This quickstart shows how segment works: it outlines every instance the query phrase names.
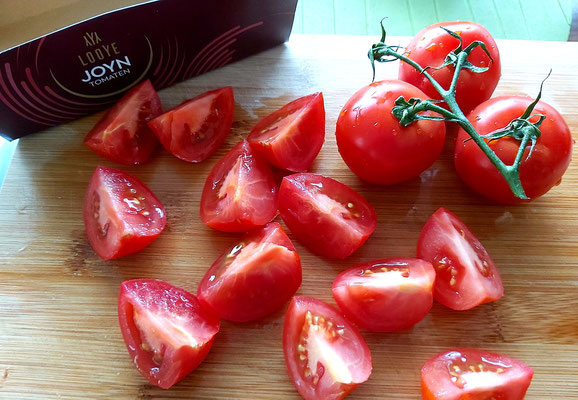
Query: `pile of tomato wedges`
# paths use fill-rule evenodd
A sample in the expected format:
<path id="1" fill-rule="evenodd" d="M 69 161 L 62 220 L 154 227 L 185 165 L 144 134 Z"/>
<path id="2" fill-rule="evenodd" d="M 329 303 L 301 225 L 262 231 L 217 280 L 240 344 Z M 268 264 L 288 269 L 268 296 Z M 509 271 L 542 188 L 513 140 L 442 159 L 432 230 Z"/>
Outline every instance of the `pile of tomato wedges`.
<path id="1" fill-rule="evenodd" d="M 218 332 L 221 319 L 242 322 L 258 320 L 287 306 L 283 344 L 288 373 L 304 399 L 341 399 L 370 377 L 372 366 L 370 350 L 357 328 L 377 332 L 390 332 L 409 328 L 423 319 L 432 307 L 433 299 L 454 310 L 465 310 L 502 298 L 504 291 L 500 274 L 483 245 L 458 217 L 442 207 L 431 216 L 419 235 L 416 258 L 379 259 L 358 265 L 339 274 L 331 287 L 338 309 L 318 299 L 294 295 L 302 281 L 301 261 L 290 236 L 312 252 L 325 257 L 344 259 L 357 250 L 377 228 L 376 210 L 359 193 L 330 177 L 307 172 L 325 141 L 325 115 L 323 95 L 317 92 L 293 101 L 257 122 L 245 140 L 240 141 L 215 164 L 206 179 L 200 203 L 201 222 L 216 230 L 244 234 L 213 262 L 198 285 L 196 296 L 161 280 L 136 279 L 121 284 L 118 307 L 120 327 L 128 350 L 138 370 L 153 384 L 168 389 L 197 367 L 207 355 Z M 226 87 L 206 92 L 165 113 L 151 82 L 145 81 L 128 92 L 89 132 L 84 142 L 99 155 L 122 164 L 142 164 L 151 158 L 159 141 L 172 155 L 189 162 L 203 162 L 219 148 L 232 128 L 234 103 L 233 88 Z M 363 180 L 376 184 L 394 184 L 418 176 L 439 157 L 445 138 L 444 121 L 421 120 L 404 128 L 392 115 L 393 102 L 399 95 L 421 98 L 436 97 L 419 74 L 412 74 L 402 63 L 399 81 L 374 82 L 353 95 L 339 115 L 336 132 L 339 151 L 351 170 Z M 162 203 L 141 180 L 115 168 L 97 167 L 89 184 L 84 205 L 84 219 L 89 242 L 100 257 L 107 260 L 138 252 L 154 241 L 166 226 L 166 212 Z M 533 375 L 532 369 L 520 361 L 484 350 L 455 348 L 432 357 L 422 368 L 422 391 L 424 399 L 523 399 Z M 479 125 L 506 124 L 523 111 L 531 99 L 513 96 L 488 100 L 500 77 L 499 55 L 495 42 L 483 27 L 472 23 L 444 23 L 445 27 L 461 33 L 465 44 L 482 39 L 491 51 L 492 61 L 481 50 L 470 62 L 491 67 L 486 73 L 461 75 L 456 99 Z M 539 196 L 558 183 L 569 162 L 572 143 L 564 121 L 552 107 L 540 102 L 536 110 L 547 116 L 535 149 L 551 146 L 558 153 L 536 151 L 522 166 L 521 179 L 531 198 Z M 456 162 L 464 181 L 486 197 L 505 202 L 514 202 L 508 187 L 499 178 L 475 148 L 468 149 L 458 137 Z M 437 25 L 418 33 L 406 52 L 430 65 L 440 65 L 457 42 Z M 551 175 L 538 182 L 526 182 L 537 166 L 550 166 Z M 499 157 L 510 158 L 509 137 L 501 143 Z M 272 168 L 287 171 L 278 188 Z M 451 73 L 443 68 L 432 72 L 440 76 Z M 279 215 L 290 235 L 274 220 Z"/>

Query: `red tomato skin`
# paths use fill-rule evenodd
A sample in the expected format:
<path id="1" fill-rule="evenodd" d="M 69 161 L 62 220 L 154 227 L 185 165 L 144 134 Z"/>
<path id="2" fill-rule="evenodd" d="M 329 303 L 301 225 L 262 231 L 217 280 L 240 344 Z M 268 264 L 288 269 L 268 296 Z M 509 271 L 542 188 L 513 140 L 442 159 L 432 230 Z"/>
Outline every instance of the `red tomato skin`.
<path id="1" fill-rule="evenodd" d="M 448 53 L 458 47 L 459 41 L 440 28 L 443 27 L 460 34 L 463 41 L 463 49 L 476 40 L 484 42 L 492 58 L 490 63 L 490 59 L 480 47 L 473 50 L 468 59 L 474 66 L 490 68 L 482 73 L 475 73 L 468 69 L 461 69 L 456 88 L 456 100 L 462 112 L 466 115 L 477 105 L 490 98 L 498 83 L 501 73 L 501 65 L 500 56 L 496 42 L 486 28 L 476 23 L 464 21 L 438 23 L 425 28 L 412 39 L 406 48 L 406 53 L 408 57 L 423 67 L 429 66 L 437 67 L 443 64 Z M 425 93 L 429 98 L 441 99 L 441 95 L 434 88 L 427 78 L 408 64 L 400 62 L 398 78 L 415 86 Z M 452 65 L 438 70 L 429 68 L 428 73 L 445 89 L 449 88 L 455 69 Z"/>
<path id="2" fill-rule="evenodd" d="M 302 276 L 301 265 L 299 256 L 291 241 L 278 223 L 272 222 L 265 226 L 250 232 L 237 243 L 224 252 L 213 264 L 202 279 L 199 285 L 197 295 L 202 305 L 213 310 L 223 318 L 231 321 L 242 322 L 256 320 L 269 315 L 280 309 L 295 293 L 301 284 Z M 251 265 L 243 265 L 244 270 L 232 263 L 240 257 L 250 258 Z M 251 253 L 243 255 L 243 251 L 251 249 Z M 250 245 L 258 248 L 250 249 Z M 269 253 L 265 252 L 270 249 Z"/>
<path id="3" fill-rule="evenodd" d="M 283 349 L 288 372 L 299 394 L 306 400 L 339 400 L 344 398 L 362 383 L 368 379 L 372 371 L 372 360 L 370 351 L 363 337 L 355 327 L 336 309 L 330 305 L 320 300 L 302 296 L 295 296 L 292 300 L 286 313 L 283 332 Z M 311 376 L 307 377 L 301 359 L 298 345 L 303 343 L 302 338 L 303 328 L 306 323 L 306 316 L 308 310 L 314 315 L 319 316 L 344 330 L 338 343 L 334 343 L 334 348 L 351 364 L 347 366 L 352 375 L 352 382 L 347 384 L 333 381 L 329 382 L 321 377 L 317 385 L 313 384 Z M 324 366 L 326 378 L 331 378 L 327 366 Z"/>
<path id="4" fill-rule="evenodd" d="M 429 261 L 433 266 L 436 273 L 436 278 L 434 288 L 434 298 L 440 303 L 454 310 L 468 310 L 482 304 L 500 299 L 504 293 L 502 281 L 498 270 L 485 248 L 478 239 L 458 217 L 447 209 L 440 208 L 430 217 L 422 229 L 417 243 L 417 257 Z M 456 280 L 452 286 L 451 282 L 454 276 Z M 462 258 L 465 253 L 467 259 Z"/>
<path id="5" fill-rule="evenodd" d="M 397 80 L 385 80 L 372 83 L 358 90 L 345 104 L 338 118 L 336 129 L 336 139 L 339 152 L 350 169 L 362 180 L 375 184 L 394 184 L 414 178 L 431 166 L 441 153 L 445 138 L 445 123 L 440 121 L 419 120 L 406 127 L 401 126 L 398 119 L 393 116 L 392 110 L 398 97 L 427 99 L 428 97 L 420 90 L 405 82 Z M 436 116 L 434 112 L 429 112 L 425 115 Z"/>
<path id="6" fill-rule="evenodd" d="M 489 399 L 504 400 L 523 400 L 533 377 L 533 370 L 522 362 L 503 355 L 482 350 L 465 348 L 456 348 L 435 355 L 425 363 L 421 371 L 421 377 L 422 399 L 427 400 L 485 400 Z M 502 375 L 502 382 L 496 382 L 492 387 L 483 389 L 472 387 L 460 381 L 462 372 L 471 373 L 470 365 L 478 373 L 481 364 L 486 372 L 490 371 L 496 373 L 499 367 L 502 371 L 498 376 Z M 459 368 L 457 374 L 454 365 Z M 451 380 L 456 378 L 456 384 Z M 493 379 L 489 377 L 485 379 Z"/>
<path id="7" fill-rule="evenodd" d="M 166 150 L 181 160 L 197 163 L 203 161 L 213 154 L 221 145 L 229 134 L 232 125 L 234 110 L 234 95 L 232 87 L 224 87 L 209 91 L 187 101 L 152 120 L 148 124 Z"/>
<path id="8" fill-rule="evenodd" d="M 377 332 L 391 332 L 406 329 L 411 327 L 423 319 L 429 312 L 433 303 L 433 287 L 435 279 L 435 272 L 430 262 L 418 259 L 402 258 L 390 258 L 363 263 L 340 273 L 333 282 L 332 289 L 333 295 L 338 305 L 348 319 L 362 329 Z M 394 287 L 380 286 L 374 283 L 376 279 L 386 280 L 400 279 L 404 280 Z M 384 267 L 388 272 L 383 271 Z"/>
<path id="9" fill-rule="evenodd" d="M 214 166 L 208 176 L 202 193 L 200 205 L 200 216 L 203 223 L 214 229 L 227 232 L 246 232 L 257 227 L 262 226 L 274 219 L 277 214 L 278 202 L 278 192 L 273 173 L 267 164 L 251 147 L 245 139 L 227 153 Z M 235 173 L 235 166 L 238 166 L 239 175 L 233 199 L 229 201 L 230 196 L 221 196 L 220 192 L 231 173 Z M 240 182 L 247 187 L 251 186 L 249 194 L 245 190 L 236 191 Z"/>
<path id="10" fill-rule="evenodd" d="M 136 253 L 151 244 L 160 234 L 164 229 L 167 219 L 163 204 L 146 185 L 137 178 L 122 171 L 106 167 L 98 166 L 93 174 L 87 190 L 83 208 L 83 217 L 88 238 L 91 245 L 100 258 L 108 260 Z M 97 218 L 101 215 L 109 216 L 103 226 Z M 101 234 L 105 229 L 106 235 Z"/>
<path id="11" fill-rule="evenodd" d="M 253 148 L 273 166 L 295 172 L 303 172 L 309 169 L 322 147 L 325 137 L 325 112 L 323 96 L 322 92 L 318 92 L 298 99 L 291 102 L 260 120 L 251 131 L 247 139 Z M 288 117 L 296 115 L 296 120 L 290 122 L 288 126 L 279 126 Z"/>
<path id="12" fill-rule="evenodd" d="M 103 116 L 85 137 L 84 142 L 90 149 L 100 156 L 121 164 L 134 165 L 145 163 L 149 160 L 159 144 L 157 138 L 147 125 L 148 121 L 155 118 L 162 113 L 162 107 L 158 95 L 150 81 L 146 80 L 130 90 L 109 110 Z"/>
<path id="13" fill-rule="evenodd" d="M 203 308 L 195 297 L 187 291 L 160 280 L 146 279 L 137 279 L 123 282 L 120 289 L 118 304 L 118 312 L 120 328 L 128 351 L 137 369 L 151 384 L 167 389 L 177 383 L 196 368 L 204 359 L 210 350 L 220 325 L 219 319 L 209 311 Z M 182 346 L 178 348 L 167 346 L 163 356 L 163 361 L 160 365 L 153 358 L 152 352 L 143 349 L 143 334 L 137 326 L 134 319 L 135 311 L 147 310 L 161 316 L 167 315 L 181 319 L 186 319 L 189 334 L 196 335 L 195 339 L 200 339 L 204 341 L 196 347 L 188 346 Z"/>
<path id="14" fill-rule="evenodd" d="M 377 223 L 377 217 L 374 208 L 357 192 L 345 185 L 331 178 L 316 174 L 308 173 L 300 173 L 284 177 L 279 190 L 279 212 L 284 222 L 296 239 L 314 253 L 331 258 L 346 258 L 359 248 L 375 230 Z M 348 205 L 353 207 L 347 210 Z M 332 208 L 329 212 L 325 209 Z"/>
<path id="15" fill-rule="evenodd" d="M 463 181 L 476 192 L 491 200 L 504 204 L 514 204 L 531 201 L 543 195 L 560 182 L 571 161 L 573 144 L 572 135 L 562 116 L 550 105 L 541 101 L 536 106 L 533 113 L 547 116 L 540 127 L 541 134 L 529 159 L 527 158 L 532 143 L 526 146 L 520 168 L 520 179 L 525 192 L 530 199 L 525 201 L 514 196 L 506 181 L 494 166 L 473 141 L 465 141 L 470 136 L 460 128 L 456 140 L 454 158 L 456 170 Z M 534 99 L 521 96 L 499 96 L 491 99 L 481 104 L 470 113 L 468 118 L 478 133 L 484 135 L 507 126 L 510 121 L 521 116 Z M 502 161 L 509 165 L 513 164 L 520 142 L 512 138 L 504 138 L 487 143 Z"/>

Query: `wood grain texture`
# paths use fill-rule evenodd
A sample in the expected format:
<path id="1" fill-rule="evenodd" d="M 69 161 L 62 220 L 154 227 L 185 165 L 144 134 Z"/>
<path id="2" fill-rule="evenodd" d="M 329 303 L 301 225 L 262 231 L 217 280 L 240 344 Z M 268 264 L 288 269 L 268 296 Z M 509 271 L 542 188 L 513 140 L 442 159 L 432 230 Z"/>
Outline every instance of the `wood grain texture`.
<path id="1" fill-rule="evenodd" d="M 149 385 L 133 367 L 118 329 L 116 303 L 119 284 L 127 278 L 161 278 L 193 292 L 209 265 L 239 236 L 212 231 L 200 222 L 198 208 L 203 182 L 211 167 L 262 117 L 294 98 L 321 90 L 325 95 L 327 116 L 326 141 L 312 170 L 338 179 L 361 193 L 375 206 L 378 216 L 378 230 L 356 254 L 341 262 L 314 256 L 296 242 L 303 263 L 303 283 L 298 293 L 332 302 L 330 286 L 337 273 L 359 262 L 390 256 L 414 256 L 417 237 L 427 218 L 441 205 L 457 213 L 485 245 L 502 272 L 506 294 L 502 300 L 464 312 L 455 312 L 436 304 L 427 318 L 410 330 L 391 334 L 364 333 L 373 355 L 374 373 L 349 399 L 419 399 L 419 371 L 424 362 L 435 353 L 456 346 L 470 346 L 500 352 L 522 360 L 533 367 L 536 374 L 526 398 L 530 400 L 578 399 L 578 165 L 572 163 L 561 184 L 533 203 L 517 206 L 493 205 L 472 193 L 459 181 L 452 164 L 452 132 L 441 158 L 418 178 L 400 185 L 381 187 L 364 184 L 349 171 L 336 150 L 334 129 L 338 112 L 351 94 L 372 79 L 365 53 L 375 38 L 338 36 L 294 36 L 288 44 L 161 91 L 160 96 L 166 109 L 208 89 L 232 84 L 236 98 L 235 121 L 229 139 L 213 157 L 198 165 L 182 162 L 163 151 L 148 165 L 123 169 L 143 180 L 165 204 L 168 215 L 168 227 L 158 240 L 139 254 L 108 262 L 99 259 L 88 244 L 82 220 L 82 205 L 87 184 L 96 165 L 119 166 L 93 155 L 81 141 L 100 115 L 94 115 L 21 140 L 0 196 L 0 399 L 299 399 L 285 371 L 281 342 L 284 309 L 261 322 L 242 324 L 223 322 L 212 351 L 200 367 L 168 392 Z M 537 93 L 540 82 L 552 67 L 554 72 L 545 85 L 544 99 L 562 112 L 575 135 L 578 131 L 578 79 L 574 70 L 578 54 L 578 43 L 499 41 L 504 72 L 496 94 Z M 396 64 L 378 65 L 378 79 L 396 78 Z M 541 50 L 553 57 L 535 56 Z M 402 44 L 406 39 L 391 39 Z"/>

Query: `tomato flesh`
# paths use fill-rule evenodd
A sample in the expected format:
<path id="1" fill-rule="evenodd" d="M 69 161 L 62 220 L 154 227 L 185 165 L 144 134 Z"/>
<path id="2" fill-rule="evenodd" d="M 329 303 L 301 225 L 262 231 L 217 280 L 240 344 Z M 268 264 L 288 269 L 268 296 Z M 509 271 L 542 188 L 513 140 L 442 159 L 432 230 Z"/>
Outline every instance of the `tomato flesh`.
<path id="1" fill-rule="evenodd" d="M 436 355 L 426 362 L 421 371 L 422 397 L 426 400 L 523 400 L 533 376 L 533 370 L 522 362 L 506 356 L 482 350 L 462 348 L 456 348 Z"/>
<path id="2" fill-rule="evenodd" d="M 289 374 L 301 396 L 307 400 L 333 400 L 342 399 L 360 384 L 368 379 L 371 373 L 372 365 L 370 350 L 358 330 L 334 308 L 319 300 L 306 297 L 293 297 L 286 314 L 283 335 L 283 346 L 285 358 Z"/>
<path id="3" fill-rule="evenodd" d="M 333 295 L 337 303 L 348 319 L 357 324 L 360 328 L 378 332 L 390 332 L 409 328 L 423 319 L 431 309 L 433 302 L 433 288 L 435 277 L 435 272 L 430 262 L 418 259 L 393 258 L 366 262 L 340 273 L 333 282 L 332 289 Z"/>
<path id="4" fill-rule="evenodd" d="M 446 209 L 440 208 L 428 219 L 421 232 L 418 240 L 417 251 L 418 258 L 431 262 L 436 272 L 436 279 L 434 289 L 434 298 L 442 304 L 455 310 L 467 310 L 481 304 L 498 300 L 503 296 L 504 290 L 501 278 L 498 270 L 484 247 L 478 239 L 458 217 Z"/>
<path id="5" fill-rule="evenodd" d="M 297 251 L 279 224 L 274 221 L 266 226 L 251 232 L 222 254 L 209 269 L 199 284 L 197 295 L 200 302 L 218 313 L 222 318 L 233 321 L 243 322 L 262 318 L 280 309 L 298 289 L 301 283 L 301 264 Z"/>
<path id="6" fill-rule="evenodd" d="M 262 155 L 271 165 L 295 172 L 303 172 L 308 170 L 322 147 L 325 136 L 325 112 L 322 92 L 318 92 L 293 101 L 260 120 L 250 132 L 248 140 L 258 153 Z"/>
<path id="7" fill-rule="evenodd" d="M 88 239 L 95 252 L 103 259 L 107 260 L 138 252 L 153 242 L 163 230 L 166 224 L 166 215 L 164 207 L 160 201 L 147 186 L 135 177 L 119 170 L 98 166 L 93 174 L 86 193 L 83 210 L 83 216 Z"/>
<path id="8" fill-rule="evenodd" d="M 149 382 L 164 389 L 170 388 L 198 366 L 208 354 L 215 336 L 219 329 L 219 320 L 214 314 L 203 308 L 193 295 L 166 282 L 158 280 L 140 279 L 122 282 L 120 291 L 118 306 L 119 323 L 124 340 L 130 355 L 136 367 Z"/>
<path id="9" fill-rule="evenodd" d="M 157 93 L 150 81 L 146 80 L 129 91 L 109 110 L 103 116 L 85 137 L 84 142 L 92 151 L 105 158 L 123 164 L 131 165 L 142 164 L 149 160 L 157 147 L 158 140 L 146 123 L 162 113 L 161 103 Z"/>

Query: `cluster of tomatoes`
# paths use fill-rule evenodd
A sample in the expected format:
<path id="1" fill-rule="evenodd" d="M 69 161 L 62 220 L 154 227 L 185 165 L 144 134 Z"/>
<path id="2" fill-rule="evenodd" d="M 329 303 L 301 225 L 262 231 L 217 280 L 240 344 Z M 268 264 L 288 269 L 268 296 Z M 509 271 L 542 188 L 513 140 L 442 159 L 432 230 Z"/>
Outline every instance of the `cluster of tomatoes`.
<path id="1" fill-rule="evenodd" d="M 294 238 L 314 253 L 331 258 L 346 258 L 358 249 L 375 230 L 377 221 L 375 209 L 356 191 L 329 177 L 308 172 L 325 139 L 325 110 L 321 92 L 297 99 L 259 121 L 247 137 L 232 148 L 212 168 L 202 193 L 200 214 L 202 222 L 216 230 L 246 233 L 214 262 L 199 283 L 196 296 L 161 280 L 130 280 L 121 285 L 118 310 L 124 340 L 137 368 L 151 383 L 168 389 L 194 369 L 207 356 L 222 319 L 241 322 L 264 318 L 290 302 L 285 319 L 283 346 L 288 372 L 304 399 L 342 399 L 371 375 L 371 353 L 357 327 L 375 332 L 389 332 L 409 328 L 427 316 L 434 299 L 455 310 L 465 310 L 502 297 L 504 291 L 499 272 L 481 243 L 457 216 L 442 208 L 434 213 L 423 228 L 417 246 L 417 258 L 376 259 L 338 274 L 331 288 L 339 310 L 317 299 L 294 295 L 302 282 L 301 262 L 297 251 L 281 225 L 273 220 L 279 214 Z M 437 160 L 445 139 L 445 123 L 423 119 L 403 128 L 390 112 L 397 97 L 436 98 L 424 77 L 401 64 L 399 81 L 379 81 L 360 90 L 345 104 L 337 123 L 337 144 L 344 161 L 361 179 L 378 184 L 393 184 L 416 176 Z M 139 164 L 149 160 L 159 140 L 166 150 L 185 161 L 200 162 L 213 154 L 229 133 L 233 119 L 234 97 L 230 87 L 209 91 L 163 114 L 157 92 L 147 80 L 127 93 L 90 131 L 84 142 L 99 155 L 123 164 Z M 112 168 L 98 167 L 89 183 L 84 206 L 84 219 L 89 242 L 100 257 L 107 260 L 140 251 L 154 240 L 166 226 L 166 212 L 160 200 L 138 178 Z M 504 356 L 474 349 L 454 349 L 431 358 L 422 368 L 422 391 L 425 399 L 501 398 L 522 400 L 533 374 L 528 365 Z M 519 97 L 489 99 L 501 74 L 496 44 L 483 27 L 471 23 L 443 24 L 461 34 L 465 43 L 482 39 L 490 50 L 491 60 L 481 51 L 473 51 L 470 63 L 490 66 L 482 75 L 465 70 L 458 81 L 456 97 L 459 103 L 481 134 L 505 125 L 522 114 L 530 99 Z M 522 182 L 529 197 L 539 196 L 557 182 L 568 165 L 572 140 L 560 116 L 549 106 L 539 103 L 535 111 L 547 115 L 533 155 L 521 165 Z M 456 165 L 463 179 L 479 192 L 500 201 L 513 201 L 507 185 L 477 149 L 459 133 L 456 144 Z M 426 65 L 440 65 L 458 41 L 434 26 L 420 32 L 407 48 L 407 55 Z M 451 80 L 452 66 L 430 72 L 443 85 Z M 492 144 L 500 158 L 514 145 L 509 137 Z M 278 188 L 271 167 L 289 171 Z"/>

